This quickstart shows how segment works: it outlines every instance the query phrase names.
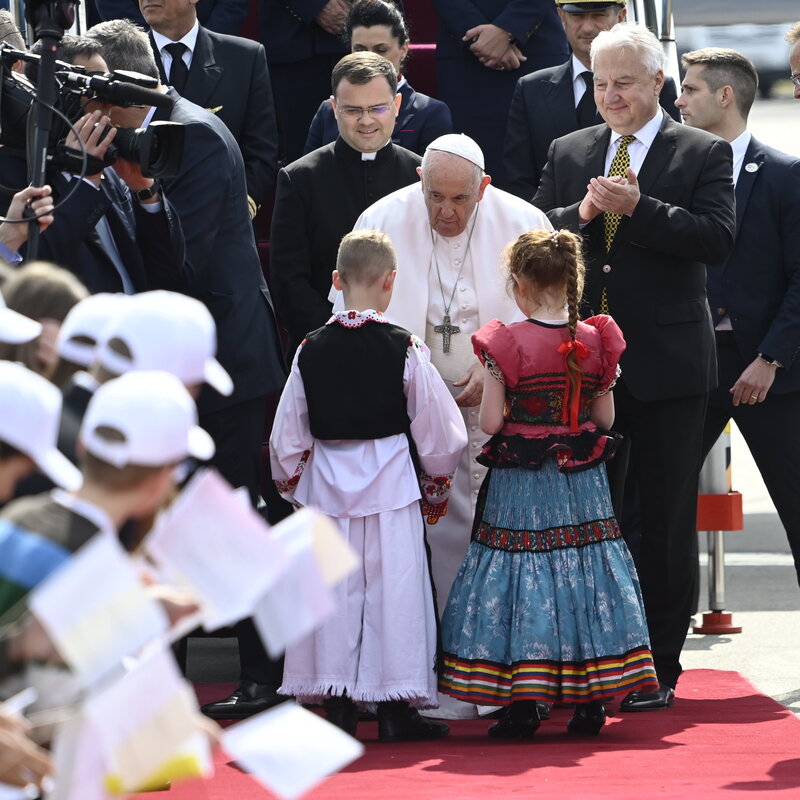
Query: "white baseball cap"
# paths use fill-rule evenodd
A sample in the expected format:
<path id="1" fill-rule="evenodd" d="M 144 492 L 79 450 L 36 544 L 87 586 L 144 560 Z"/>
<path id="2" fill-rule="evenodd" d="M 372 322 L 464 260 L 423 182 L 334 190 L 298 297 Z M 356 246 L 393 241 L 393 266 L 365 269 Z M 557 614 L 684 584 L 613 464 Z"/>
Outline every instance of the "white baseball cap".
<path id="1" fill-rule="evenodd" d="M 182 294 L 159 290 L 134 295 L 127 300 L 119 315 L 105 332 L 106 341 L 98 348 L 97 359 L 102 366 L 117 375 L 140 370 L 163 370 L 176 376 L 186 385 L 207 383 L 223 395 L 229 396 L 233 390 L 232 379 L 215 357 L 217 342 L 215 321 L 203 302 Z M 113 348 L 114 339 L 122 342 L 131 353 L 130 359 Z"/>
<path id="2" fill-rule="evenodd" d="M 105 333 L 122 309 L 129 296 L 121 293 L 99 293 L 88 296 L 77 303 L 67 314 L 61 325 L 56 344 L 58 356 L 83 367 L 88 367 L 94 362 L 97 349 L 105 340 Z"/>
<path id="3" fill-rule="evenodd" d="M 56 387 L 44 378 L 17 363 L 0 360 L 0 440 L 32 459 L 40 470 L 59 486 L 68 490 L 76 490 L 83 484 L 80 472 L 57 448 L 57 443 L 62 407 L 62 396 Z"/>
<path id="4" fill-rule="evenodd" d="M 0 342 L 11 344 L 20 344 L 30 341 L 39 336 L 42 330 L 42 325 L 38 322 L 23 315 L 7 307 L 0 292 Z"/>
<path id="5" fill-rule="evenodd" d="M 150 466 L 163 466 L 179 462 L 190 456 L 205 461 L 213 456 L 215 449 L 213 441 L 209 434 L 197 425 L 197 409 L 193 399 L 179 378 L 172 374 L 161 371 L 133 371 L 111 380 L 99 387 L 90 400 L 82 425 L 79 438 L 88 452 L 101 460 L 119 468 L 129 465 Z M 119 436 L 119 440 L 109 440 L 102 432 L 103 428 L 114 430 Z"/>

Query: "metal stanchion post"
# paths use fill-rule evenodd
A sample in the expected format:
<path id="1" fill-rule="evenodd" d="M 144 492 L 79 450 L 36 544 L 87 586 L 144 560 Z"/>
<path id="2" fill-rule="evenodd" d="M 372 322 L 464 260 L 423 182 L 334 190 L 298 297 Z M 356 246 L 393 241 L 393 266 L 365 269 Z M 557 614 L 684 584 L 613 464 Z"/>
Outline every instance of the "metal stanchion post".
<path id="1" fill-rule="evenodd" d="M 739 633 L 743 628 L 732 625 L 732 614 L 724 612 L 726 601 L 724 531 L 741 530 L 743 526 L 742 516 L 741 495 L 731 490 L 731 450 L 730 425 L 728 425 L 708 455 L 700 475 L 698 511 L 698 530 L 707 530 L 708 557 L 709 612 L 704 613 L 702 625 L 693 627 L 693 632 L 704 634 Z"/>

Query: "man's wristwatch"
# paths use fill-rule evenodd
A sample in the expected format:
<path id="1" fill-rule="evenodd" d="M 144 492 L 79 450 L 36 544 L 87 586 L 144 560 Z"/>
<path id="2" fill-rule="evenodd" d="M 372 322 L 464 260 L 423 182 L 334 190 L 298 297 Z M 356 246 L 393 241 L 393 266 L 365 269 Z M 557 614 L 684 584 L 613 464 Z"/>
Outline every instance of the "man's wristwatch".
<path id="1" fill-rule="evenodd" d="M 778 368 L 782 368 L 783 366 L 779 361 L 766 354 L 760 351 L 757 356 L 771 366 L 774 366 Z"/>
<path id="2" fill-rule="evenodd" d="M 143 202 L 151 199 L 157 195 L 160 194 L 161 188 L 158 180 L 154 180 L 153 184 L 149 188 L 138 190 L 133 192 L 134 197 L 140 202 Z"/>

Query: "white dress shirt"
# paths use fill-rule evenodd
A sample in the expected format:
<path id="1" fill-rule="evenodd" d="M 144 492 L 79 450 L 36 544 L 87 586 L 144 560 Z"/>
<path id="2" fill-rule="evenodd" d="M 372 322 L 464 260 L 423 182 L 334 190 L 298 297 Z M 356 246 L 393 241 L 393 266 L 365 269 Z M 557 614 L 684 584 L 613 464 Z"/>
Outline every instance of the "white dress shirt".
<path id="1" fill-rule="evenodd" d="M 172 62 L 172 57 L 169 51 L 165 49 L 167 45 L 172 44 L 174 41 L 166 37 L 152 29 L 152 35 L 161 58 L 165 75 L 169 76 Z M 195 20 L 195 23 L 191 30 L 183 37 L 177 41 L 183 43 L 187 48 L 182 55 L 182 59 L 188 68 L 190 68 L 199 30 L 199 22 Z"/>

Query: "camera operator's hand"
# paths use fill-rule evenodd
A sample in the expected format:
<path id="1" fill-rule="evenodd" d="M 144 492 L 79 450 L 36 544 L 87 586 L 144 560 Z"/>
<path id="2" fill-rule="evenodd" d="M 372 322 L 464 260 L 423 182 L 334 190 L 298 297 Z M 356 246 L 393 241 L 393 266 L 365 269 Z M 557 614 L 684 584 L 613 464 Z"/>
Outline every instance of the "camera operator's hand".
<path id="1" fill-rule="evenodd" d="M 10 219 L 22 219 L 27 205 L 38 218 L 40 232 L 44 231 L 54 220 L 52 213 L 54 206 L 50 186 L 29 187 L 18 192 L 14 195 L 6 215 Z M 4 222 L 0 226 L 0 241 L 11 250 L 16 252 L 27 241 L 29 232 L 29 222 L 14 223 Z"/>
<path id="2" fill-rule="evenodd" d="M 111 128 L 105 136 L 102 135 L 110 124 L 110 118 L 98 110 L 83 116 L 74 125 L 75 131 L 86 149 L 87 154 L 102 160 L 116 135 L 116 128 Z M 67 147 L 80 151 L 82 147 L 72 130 L 68 135 L 65 143 Z M 99 187 L 102 171 L 92 175 L 86 175 L 85 177 Z"/>

